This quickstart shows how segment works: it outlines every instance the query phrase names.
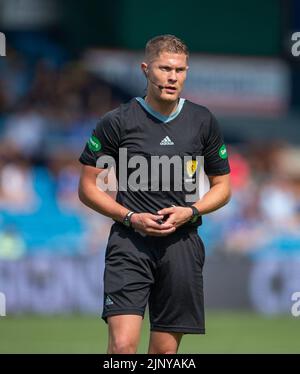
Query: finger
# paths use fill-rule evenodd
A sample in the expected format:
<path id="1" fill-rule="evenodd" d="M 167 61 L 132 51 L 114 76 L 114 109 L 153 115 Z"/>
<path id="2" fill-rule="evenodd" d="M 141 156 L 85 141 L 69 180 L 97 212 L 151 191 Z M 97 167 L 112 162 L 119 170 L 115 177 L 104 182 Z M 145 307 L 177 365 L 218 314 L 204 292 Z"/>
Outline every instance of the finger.
<path id="1" fill-rule="evenodd" d="M 157 236 L 165 236 L 170 234 L 174 232 L 176 229 L 177 228 L 173 227 L 170 229 L 162 230 L 148 229 L 145 231 L 148 235 Z"/>
<path id="2" fill-rule="evenodd" d="M 174 207 L 169 207 L 171 208 L 164 208 L 160 210 L 156 213 L 161 214 L 165 215 L 168 214 L 175 212 L 174 211 Z"/>
<path id="3" fill-rule="evenodd" d="M 157 228 L 147 228 L 147 230 L 152 231 L 163 233 L 169 231 L 175 230 L 177 228 L 174 225 L 172 226 L 167 228 L 161 229 L 160 226 L 157 230 Z"/>
<path id="4" fill-rule="evenodd" d="M 164 218 L 164 215 L 157 215 L 149 214 L 147 218 L 149 218 L 154 221 L 161 220 Z"/>
<path id="5" fill-rule="evenodd" d="M 164 222 L 163 223 L 159 225 L 160 229 L 160 230 L 164 230 L 169 229 L 175 226 L 174 224 L 170 223 L 169 223 L 166 221 Z"/>
<path id="6" fill-rule="evenodd" d="M 158 230 L 162 231 L 160 230 L 168 229 L 173 227 L 174 226 L 170 224 L 166 224 L 165 222 L 161 224 L 158 223 L 153 221 L 149 221 L 148 223 L 147 221 L 147 228 L 152 229 L 152 228 Z"/>
<path id="7" fill-rule="evenodd" d="M 174 225 L 172 226 L 176 225 L 176 217 L 175 219 L 174 215 L 170 215 L 166 221 L 164 222 L 165 224 Z"/>

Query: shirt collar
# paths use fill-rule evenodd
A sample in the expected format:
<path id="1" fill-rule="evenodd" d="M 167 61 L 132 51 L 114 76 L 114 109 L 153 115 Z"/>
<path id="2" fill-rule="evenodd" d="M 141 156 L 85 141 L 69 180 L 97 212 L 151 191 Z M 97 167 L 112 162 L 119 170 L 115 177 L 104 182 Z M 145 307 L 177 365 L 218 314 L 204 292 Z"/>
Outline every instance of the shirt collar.
<path id="1" fill-rule="evenodd" d="M 169 122 L 178 116 L 181 111 L 184 104 L 185 100 L 184 98 L 180 98 L 175 112 L 168 116 L 162 115 L 161 113 L 154 111 L 152 107 L 141 97 L 137 97 L 135 98 L 146 111 L 154 117 L 156 118 L 160 121 L 164 123 L 168 123 Z"/>

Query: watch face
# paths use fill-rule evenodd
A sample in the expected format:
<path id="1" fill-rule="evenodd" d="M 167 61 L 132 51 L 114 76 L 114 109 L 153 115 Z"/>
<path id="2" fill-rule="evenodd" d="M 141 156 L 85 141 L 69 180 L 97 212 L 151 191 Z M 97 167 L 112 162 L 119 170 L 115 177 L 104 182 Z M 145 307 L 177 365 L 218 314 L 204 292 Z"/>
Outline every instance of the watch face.
<path id="1" fill-rule="evenodd" d="M 131 215 L 133 214 L 128 213 L 128 215 L 124 218 L 123 223 L 126 227 L 130 227 L 131 225 Z"/>
<path id="2" fill-rule="evenodd" d="M 196 222 L 199 216 L 198 215 L 194 215 L 191 220 L 191 224 L 192 223 Z"/>

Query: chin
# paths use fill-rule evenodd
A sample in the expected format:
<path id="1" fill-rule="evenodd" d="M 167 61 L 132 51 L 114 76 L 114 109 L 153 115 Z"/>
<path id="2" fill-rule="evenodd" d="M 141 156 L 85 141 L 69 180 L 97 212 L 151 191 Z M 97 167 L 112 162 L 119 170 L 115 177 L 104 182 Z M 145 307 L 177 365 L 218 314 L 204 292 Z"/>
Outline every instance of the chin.
<path id="1" fill-rule="evenodd" d="M 177 93 L 173 95 L 163 93 L 160 97 L 161 101 L 167 102 L 171 103 L 177 101 L 179 97 L 179 94 Z"/>

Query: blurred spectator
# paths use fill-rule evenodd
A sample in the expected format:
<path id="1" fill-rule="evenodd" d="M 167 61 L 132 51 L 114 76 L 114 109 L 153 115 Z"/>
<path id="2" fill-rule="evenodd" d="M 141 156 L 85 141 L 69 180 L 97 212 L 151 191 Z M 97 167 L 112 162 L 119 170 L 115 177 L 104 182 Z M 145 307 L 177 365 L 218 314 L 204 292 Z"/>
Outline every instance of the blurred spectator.
<path id="1" fill-rule="evenodd" d="M 79 174 L 80 170 L 76 155 L 70 152 L 62 151 L 57 150 L 57 153 L 51 156 L 48 165 L 54 177 L 55 183 L 55 195 L 58 203 L 62 211 L 64 210 L 78 212 L 82 207 L 80 202 L 78 198 L 78 192 Z"/>
<path id="2" fill-rule="evenodd" d="M 274 225 L 274 229 L 281 229 L 290 227 L 294 218 L 296 214 L 297 204 L 296 198 L 293 193 L 292 188 L 291 182 L 288 180 L 280 180 L 276 179 L 264 185 L 261 190 L 260 198 L 260 202 L 263 215 L 264 219 L 268 221 L 270 225 Z"/>
<path id="3" fill-rule="evenodd" d="M 15 227 L 9 226 L 11 227 L 6 227 L 2 230 L 0 230 L 0 260 L 16 260 L 21 258 L 24 256 L 26 249 L 25 243 L 23 239 L 17 231 Z"/>
<path id="4" fill-rule="evenodd" d="M 300 221 L 299 217 L 300 195 L 299 181 L 300 177 L 299 158 L 295 157 L 298 149 L 293 149 L 293 147 L 276 142 L 259 147 L 250 147 L 248 153 L 251 173 L 247 183 L 242 188 L 234 192 L 233 200 L 228 210 L 232 210 L 232 204 L 235 208 L 225 231 L 226 243 L 225 247 L 227 251 L 233 251 L 243 253 L 252 253 L 267 250 L 272 246 L 286 250 L 285 242 L 290 241 L 291 236 L 295 239 L 293 243 L 297 246 L 297 240 L 299 244 L 298 249 L 300 253 Z"/>
<path id="5" fill-rule="evenodd" d="M 13 115 L 9 116 L 6 122 L 4 123 L 3 140 L 10 144 L 13 148 L 17 148 L 26 158 L 32 158 L 38 155 L 42 147 L 43 141 L 47 131 L 47 123 L 44 117 L 37 111 L 27 106 L 21 109 Z"/>
<path id="6" fill-rule="evenodd" d="M 6 163 L 0 162 L 0 208 L 7 211 L 16 212 L 14 213 L 29 212 L 35 209 L 37 198 L 33 186 L 32 174 L 30 167 L 25 160 L 16 158 L 15 160 L 11 159 Z"/>
<path id="7" fill-rule="evenodd" d="M 0 104 L 0 109 L 6 111 L 10 109 L 14 110 L 19 100 L 27 94 L 29 85 L 30 68 L 27 66 L 26 61 L 19 53 L 8 45 L 7 48 L 7 56 L 0 59 L 0 68 L 1 72 L 0 77 L 0 103 L 2 102 L 2 109 Z"/>

